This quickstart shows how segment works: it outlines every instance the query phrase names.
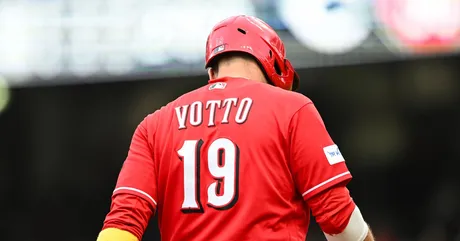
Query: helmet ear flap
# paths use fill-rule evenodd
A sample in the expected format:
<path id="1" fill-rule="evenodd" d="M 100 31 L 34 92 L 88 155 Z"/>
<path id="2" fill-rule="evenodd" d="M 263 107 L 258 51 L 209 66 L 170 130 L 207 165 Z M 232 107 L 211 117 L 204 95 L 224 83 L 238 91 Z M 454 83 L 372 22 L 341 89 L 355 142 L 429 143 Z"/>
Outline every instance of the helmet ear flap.
<path id="1" fill-rule="evenodd" d="M 291 86 L 291 89 L 294 91 L 298 89 L 300 84 L 300 78 L 291 63 L 288 59 L 284 59 L 284 63 L 286 74 L 286 76 L 290 79 L 288 80 Z"/>
<path id="2" fill-rule="evenodd" d="M 280 87 L 284 89 L 293 90 L 297 90 L 299 86 L 299 82 L 300 78 L 293 67 L 291 63 L 288 59 L 283 59 L 281 65 L 276 57 L 271 59 L 271 61 L 274 61 L 269 64 L 272 66 L 272 71 L 266 71 L 267 73 L 270 72 L 270 74 L 267 79 L 274 85 Z"/>

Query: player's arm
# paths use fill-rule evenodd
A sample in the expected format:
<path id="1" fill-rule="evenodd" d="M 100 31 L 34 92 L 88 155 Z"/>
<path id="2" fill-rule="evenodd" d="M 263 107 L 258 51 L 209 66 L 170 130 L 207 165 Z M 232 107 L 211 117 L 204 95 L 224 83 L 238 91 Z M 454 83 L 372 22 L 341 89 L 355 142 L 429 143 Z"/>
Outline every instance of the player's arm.
<path id="1" fill-rule="evenodd" d="M 297 188 L 312 211 L 313 215 L 329 241 L 373 241 L 372 235 L 368 226 L 364 220 L 359 209 L 351 198 L 346 185 L 352 177 L 337 146 L 334 143 L 329 135 L 319 114 L 314 105 L 310 102 L 298 110 L 292 117 L 289 128 L 290 140 L 290 167 Z"/>
<path id="2" fill-rule="evenodd" d="M 370 241 L 374 240 L 373 236 L 368 226 L 365 222 L 359 209 L 353 201 L 344 183 L 332 187 L 310 198 L 307 202 L 316 220 L 320 225 L 328 240 L 329 241 L 357 240 Z"/>
<path id="3" fill-rule="evenodd" d="M 102 230 L 99 235 L 97 241 L 139 241 L 143 235 L 150 218 L 154 213 L 156 206 L 156 174 L 151 143 L 153 142 L 156 121 L 154 113 L 146 117 L 139 125 L 134 133 L 127 157 L 120 172 L 116 186 L 113 193 L 110 211 L 106 217 Z"/>

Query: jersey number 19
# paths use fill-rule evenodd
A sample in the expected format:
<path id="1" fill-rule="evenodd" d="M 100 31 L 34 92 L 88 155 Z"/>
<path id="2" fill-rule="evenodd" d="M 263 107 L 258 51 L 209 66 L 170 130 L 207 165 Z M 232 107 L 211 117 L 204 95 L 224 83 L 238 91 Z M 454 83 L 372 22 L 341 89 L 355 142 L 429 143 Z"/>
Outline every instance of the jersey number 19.
<path id="1" fill-rule="evenodd" d="M 211 175 L 214 177 L 215 181 L 208 186 L 207 191 L 207 205 L 218 210 L 226 210 L 234 206 L 238 200 L 239 170 L 239 149 L 237 145 L 229 139 L 224 138 L 220 138 L 213 141 L 209 146 L 207 154 L 208 169 Z M 203 140 L 186 140 L 178 153 L 183 162 L 184 172 L 183 181 L 184 179 L 184 199 L 182 205 L 182 212 L 187 213 L 200 213 L 204 212 L 201 201 L 200 192 L 201 185 L 200 178 L 200 163 L 202 147 L 204 143 Z"/>

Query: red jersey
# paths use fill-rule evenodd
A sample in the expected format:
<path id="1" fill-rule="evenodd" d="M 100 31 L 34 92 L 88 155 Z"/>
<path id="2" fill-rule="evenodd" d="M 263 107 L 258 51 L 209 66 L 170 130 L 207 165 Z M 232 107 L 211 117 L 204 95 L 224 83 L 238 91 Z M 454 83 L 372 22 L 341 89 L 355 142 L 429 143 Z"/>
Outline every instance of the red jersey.
<path id="1" fill-rule="evenodd" d="M 220 78 L 212 81 L 207 85 L 180 97 L 144 119 L 135 132 L 128 156 L 121 171 L 114 194 L 133 194 L 146 201 L 157 210 L 162 240 L 175 241 L 201 241 L 260 240 L 267 241 L 305 241 L 309 220 L 309 208 L 305 202 L 315 195 L 335 185 L 349 181 L 351 177 L 339 150 L 330 137 L 315 107 L 308 98 L 300 94 L 254 81 L 236 78 Z"/>

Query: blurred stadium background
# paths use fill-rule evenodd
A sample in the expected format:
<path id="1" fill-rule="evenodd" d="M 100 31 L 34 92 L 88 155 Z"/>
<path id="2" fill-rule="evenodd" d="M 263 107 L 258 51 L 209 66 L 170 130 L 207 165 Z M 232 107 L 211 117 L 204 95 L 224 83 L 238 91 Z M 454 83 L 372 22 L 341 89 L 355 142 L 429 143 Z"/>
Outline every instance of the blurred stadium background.
<path id="1" fill-rule="evenodd" d="M 110 205 L 110 197 L 118 173 L 126 154 L 132 133 L 144 116 L 188 91 L 206 84 L 207 80 L 203 66 L 204 47 L 207 34 L 217 21 L 234 14 L 256 15 L 274 26 L 286 43 L 288 55 L 300 73 L 302 81 L 300 92 L 310 97 L 316 104 L 332 136 L 339 145 L 355 178 L 350 185 L 352 195 L 373 228 L 379 241 L 460 241 L 460 54 L 460 0 L 452 0 L 202 0 L 0 0 L 0 179 L 1 231 L 0 241 L 84 241 L 95 240 Z M 160 240 L 154 218 L 143 240 Z M 309 241 L 325 240 L 316 225 L 312 224 Z"/>

